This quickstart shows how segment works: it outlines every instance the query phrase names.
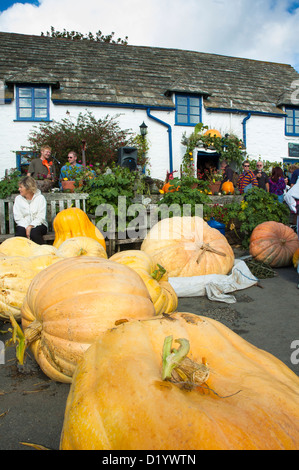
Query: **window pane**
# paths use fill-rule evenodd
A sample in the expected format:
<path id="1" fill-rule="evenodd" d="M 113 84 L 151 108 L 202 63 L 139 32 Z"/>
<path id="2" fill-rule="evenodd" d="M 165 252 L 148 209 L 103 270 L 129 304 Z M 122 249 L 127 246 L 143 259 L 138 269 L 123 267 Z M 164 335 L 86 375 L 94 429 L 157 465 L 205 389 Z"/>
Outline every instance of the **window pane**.
<path id="1" fill-rule="evenodd" d="M 187 106 L 178 106 L 177 108 L 177 112 L 180 114 L 187 114 Z"/>
<path id="2" fill-rule="evenodd" d="M 198 106 L 199 108 L 200 103 L 199 98 L 190 98 L 190 106 Z"/>
<path id="3" fill-rule="evenodd" d="M 31 104 L 32 102 L 30 98 L 20 98 L 19 102 L 19 106 L 22 107 L 31 107 Z"/>
<path id="4" fill-rule="evenodd" d="M 19 88 L 19 96 L 22 97 L 31 97 L 31 88 Z"/>
<path id="5" fill-rule="evenodd" d="M 31 108 L 20 108 L 19 111 L 19 117 L 22 118 L 30 118 L 31 116 Z"/>
<path id="6" fill-rule="evenodd" d="M 40 108 L 46 108 L 47 106 L 47 99 L 36 99 L 35 102 L 35 107 Z"/>
<path id="7" fill-rule="evenodd" d="M 35 117 L 38 118 L 46 118 L 47 116 L 47 109 L 36 109 L 35 112 Z"/>
<path id="8" fill-rule="evenodd" d="M 199 116 L 199 107 L 193 107 L 195 106 L 191 107 L 190 108 L 190 114 L 196 115 L 195 114 Z"/>
<path id="9" fill-rule="evenodd" d="M 298 118 L 299 116 L 299 110 L 297 109 L 295 109 L 294 112 L 295 117 Z"/>
<path id="10" fill-rule="evenodd" d="M 46 98 L 47 96 L 47 89 L 41 88 L 35 88 L 34 92 L 34 96 L 37 98 Z"/>
<path id="11" fill-rule="evenodd" d="M 187 97 L 183 97 L 179 96 L 177 98 L 177 102 L 178 106 L 180 104 L 187 105 Z"/>
<path id="12" fill-rule="evenodd" d="M 177 117 L 177 121 L 180 123 L 186 123 L 188 122 L 187 115 L 178 115 Z"/>
<path id="13" fill-rule="evenodd" d="M 296 126 L 295 129 L 295 134 L 299 134 L 299 126 Z"/>
<path id="14" fill-rule="evenodd" d="M 195 115 L 193 116 L 194 115 L 190 116 L 190 123 L 192 124 L 196 124 L 200 122 L 198 114 L 196 117 Z"/>
<path id="15" fill-rule="evenodd" d="M 291 126 L 287 125 L 286 128 L 286 132 L 289 133 L 293 133 L 293 126 Z"/>

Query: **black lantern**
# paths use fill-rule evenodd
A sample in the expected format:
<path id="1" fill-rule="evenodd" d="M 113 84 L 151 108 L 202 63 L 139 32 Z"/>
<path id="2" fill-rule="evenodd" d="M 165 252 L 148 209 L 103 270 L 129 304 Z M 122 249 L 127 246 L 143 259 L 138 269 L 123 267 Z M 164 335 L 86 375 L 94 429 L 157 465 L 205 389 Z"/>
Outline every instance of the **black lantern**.
<path id="1" fill-rule="evenodd" d="M 140 128 L 140 133 L 142 137 L 145 137 L 147 133 L 147 129 L 148 127 L 144 122 L 139 126 Z"/>

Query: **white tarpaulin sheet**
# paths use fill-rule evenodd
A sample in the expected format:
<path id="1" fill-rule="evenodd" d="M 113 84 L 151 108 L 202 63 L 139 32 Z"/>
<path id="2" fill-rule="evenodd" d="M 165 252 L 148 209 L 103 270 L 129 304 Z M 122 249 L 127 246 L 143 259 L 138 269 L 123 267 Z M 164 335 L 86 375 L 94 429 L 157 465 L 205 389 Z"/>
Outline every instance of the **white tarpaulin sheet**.
<path id="1" fill-rule="evenodd" d="M 229 293 L 239 290 L 245 289 L 254 285 L 258 282 L 258 279 L 253 275 L 244 261 L 236 258 L 230 275 L 219 275 L 215 274 L 189 277 L 170 277 L 169 281 L 176 293 L 178 297 L 183 297 L 206 296 L 211 300 L 229 303 L 235 303 L 236 301 L 235 297 Z"/>

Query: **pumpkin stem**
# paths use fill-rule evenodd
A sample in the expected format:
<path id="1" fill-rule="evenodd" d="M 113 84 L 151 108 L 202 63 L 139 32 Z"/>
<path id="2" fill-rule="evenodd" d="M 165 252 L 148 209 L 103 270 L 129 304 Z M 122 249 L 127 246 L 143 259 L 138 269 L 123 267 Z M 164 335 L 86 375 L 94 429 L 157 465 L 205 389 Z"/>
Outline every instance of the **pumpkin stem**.
<path id="1" fill-rule="evenodd" d="M 24 355 L 26 346 L 25 345 L 25 335 L 12 314 L 10 314 L 10 321 L 12 325 L 12 329 L 7 330 L 12 333 L 12 338 L 6 342 L 6 346 L 10 346 L 12 342 L 14 344 L 18 343 L 16 347 L 16 356 L 18 361 L 22 366 L 24 362 Z"/>
<path id="2" fill-rule="evenodd" d="M 199 261 L 203 254 L 207 251 L 212 252 L 221 256 L 222 256 L 226 257 L 226 253 L 221 252 L 215 249 L 208 244 L 204 243 L 203 242 L 201 248 L 202 250 L 197 259 L 197 263 L 199 263 Z"/>
<path id="3" fill-rule="evenodd" d="M 6 343 L 9 347 L 11 343 L 15 344 L 18 343 L 16 347 L 16 356 L 19 364 L 24 365 L 24 359 L 25 351 L 28 345 L 35 341 L 40 335 L 42 328 L 41 323 L 37 320 L 33 321 L 25 331 L 25 334 L 22 330 L 15 319 L 11 313 L 10 315 L 10 320 L 13 328 L 8 330 L 12 333 L 12 338 Z"/>
<path id="4" fill-rule="evenodd" d="M 162 277 L 163 277 L 166 272 L 166 270 L 159 264 L 157 264 L 158 268 L 157 269 L 153 271 L 151 275 L 155 280 L 160 281 Z"/>
<path id="5" fill-rule="evenodd" d="M 173 383 L 180 385 L 189 390 L 190 390 L 206 382 L 209 376 L 209 369 L 206 358 L 202 358 L 202 362 L 201 365 L 187 357 L 186 357 L 190 349 L 190 345 L 188 339 L 180 339 L 174 340 L 180 344 L 180 348 L 176 350 L 172 348 L 172 336 L 167 336 L 164 341 L 162 359 L 162 380 L 169 380 Z"/>
<path id="6" fill-rule="evenodd" d="M 173 336 L 167 336 L 164 341 L 162 359 L 162 380 L 170 379 L 172 374 L 173 369 L 177 367 L 185 357 L 188 353 L 190 349 L 190 345 L 188 339 L 178 339 L 174 340 L 181 345 L 178 350 L 172 348 L 172 344 Z"/>

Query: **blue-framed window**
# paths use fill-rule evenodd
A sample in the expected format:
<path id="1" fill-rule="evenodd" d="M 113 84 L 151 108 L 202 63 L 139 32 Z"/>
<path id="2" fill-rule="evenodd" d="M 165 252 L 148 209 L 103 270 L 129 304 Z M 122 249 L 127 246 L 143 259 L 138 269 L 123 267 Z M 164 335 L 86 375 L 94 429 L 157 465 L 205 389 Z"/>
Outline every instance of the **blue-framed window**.
<path id="1" fill-rule="evenodd" d="M 26 175 L 28 170 L 29 165 L 32 159 L 38 157 L 38 153 L 37 152 L 29 151 L 16 151 L 16 168 L 20 171 L 21 175 Z"/>
<path id="2" fill-rule="evenodd" d="M 286 110 L 286 118 L 285 133 L 286 135 L 299 136 L 299 107 L 286 107 L 285 112 Z"/>
<path id="3" fill-rule="evenodd" d="M 195 95 L 177 94 L 175 98 L 176 110 L 176 115 L 175 122 L 177 125 L 194 126 L 200 122 L 201 122 L 202 106 L 201 96 Z"/>
<path id="4" fill-rule="evenodd" d="M 20 86 L 22 85 L 16 87 L 16 96 L 17 116 L 17 120 L 32 121 L 48 121 L 50 117 L 49 112 L 49 86 L 26 86 L 28 85 Z"/>

